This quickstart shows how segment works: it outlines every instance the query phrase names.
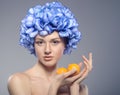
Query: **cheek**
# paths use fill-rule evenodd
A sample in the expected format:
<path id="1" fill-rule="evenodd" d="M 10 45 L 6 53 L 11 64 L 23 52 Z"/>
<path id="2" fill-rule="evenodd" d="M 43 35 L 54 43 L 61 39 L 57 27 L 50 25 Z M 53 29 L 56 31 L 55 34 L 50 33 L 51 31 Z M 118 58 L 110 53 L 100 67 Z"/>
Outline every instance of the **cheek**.
<path id="1" fill-rule="evenodd" d="M 35 50 L 36 55 L 38 58 L 42 55 L 43 51 L 43 50 L 36 47 Z"/>
<path id="2" fill-rule="evenodd" d="M 64 48 L 62 46 L 61 48 L 59 47 L 58 49 L 54 49 L 56 57 L 58 57 L 58 58 L 62 56 L 64 51 Z"/>

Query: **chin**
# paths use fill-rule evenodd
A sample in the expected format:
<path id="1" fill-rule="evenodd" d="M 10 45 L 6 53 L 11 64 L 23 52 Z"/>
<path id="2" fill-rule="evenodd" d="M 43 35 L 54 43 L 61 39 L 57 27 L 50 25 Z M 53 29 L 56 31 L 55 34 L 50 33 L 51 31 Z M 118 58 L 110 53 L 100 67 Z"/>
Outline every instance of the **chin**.
<path id="1" fill-rule="evenodd" d="M 56 65 L 56 62 L 50 61 L 45 61 L 44 64 L 44 66 L 49 67 L 56 67 L 57 63 Z"/>

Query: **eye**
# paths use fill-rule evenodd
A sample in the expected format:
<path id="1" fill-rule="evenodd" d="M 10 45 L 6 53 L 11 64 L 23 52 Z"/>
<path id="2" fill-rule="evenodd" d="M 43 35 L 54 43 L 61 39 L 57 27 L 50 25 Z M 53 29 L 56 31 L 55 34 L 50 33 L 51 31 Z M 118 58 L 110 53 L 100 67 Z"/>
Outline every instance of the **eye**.
<path id="1" fill-rule="evenodd" d="M 56 45 L 60 43 L 61 42 L 57 40 L 53 40 L 52 43 L 52 44 Z"/>
<path id="2" fill-rule="evenodd" d="M 40 46 L 44 44 L 44 41 L 36 41 L 35 43 Z"/>

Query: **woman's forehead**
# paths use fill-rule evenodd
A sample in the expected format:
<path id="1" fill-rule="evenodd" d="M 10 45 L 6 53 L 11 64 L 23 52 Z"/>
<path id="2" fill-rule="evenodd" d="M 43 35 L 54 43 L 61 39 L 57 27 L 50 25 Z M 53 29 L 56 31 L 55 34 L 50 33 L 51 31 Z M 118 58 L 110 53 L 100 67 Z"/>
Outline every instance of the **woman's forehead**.
<path id="1" fill-rule="evenodd" d="M 36 36 L 36 39 L 40 38 L 39 39 L 41 38 L 42 39 L 58 39 L 56 38 L 60 39 L 60 37 L 58 33 L 58 32 L 54 31 L 53 33 L 43 36 L 39 35 Z"/>

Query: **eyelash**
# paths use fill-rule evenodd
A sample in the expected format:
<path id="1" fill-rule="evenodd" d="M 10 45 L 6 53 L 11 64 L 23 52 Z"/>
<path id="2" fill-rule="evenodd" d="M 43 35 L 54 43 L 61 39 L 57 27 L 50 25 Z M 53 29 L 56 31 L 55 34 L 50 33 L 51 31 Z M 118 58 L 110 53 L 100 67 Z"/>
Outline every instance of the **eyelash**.
<path id="1" fill-rule="evenodd" d="M 52 45 L 56 45 L 60 43 L 61 42 L 57 40 L 53 40 L 51 41 Z M 42 41 L 36 41 L 35 43 L 40 46 L 44 44 L 46 42 Z"/>
<path id="2" fill-rule="evenodd" d="M 52 41 L 52 43 L 56 44 L 60 43 L 60 41 Z"/>
<path id="3" fill-rule="evenodd" d="M 41 41 L 36 41 L 35 43 L 39 45 L 41 45 L 45 42 Z"/>

